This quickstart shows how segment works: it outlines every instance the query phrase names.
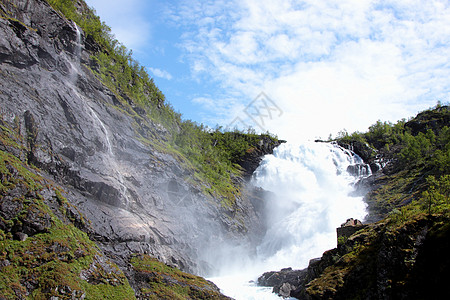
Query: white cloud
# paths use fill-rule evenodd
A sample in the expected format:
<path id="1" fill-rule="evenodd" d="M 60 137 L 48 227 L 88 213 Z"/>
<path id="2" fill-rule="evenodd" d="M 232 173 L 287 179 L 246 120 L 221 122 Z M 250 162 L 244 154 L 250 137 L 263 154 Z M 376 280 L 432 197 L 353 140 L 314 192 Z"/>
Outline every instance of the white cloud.
<path id="1" fill-rule="evenodd" d="M 148 68 L 154 76 L 169 80 L 171 80 L 173 77 L 168 71 L 159 69 L 157 68 L 148 67 Z"/>
<path id="2" fill-rule="evenodd" d="M 248 0 L 220 2 L 216 1 L 190 1 L 176 14 L 184 32 L 183 45 L 193 73 L 198 78 L 213 79 L 221 85 L 220 96 L 211 95 L 217 105 L 207 104 L 213 119 L 218 114 L 228 113 L 228 119 L 232 121 L 239 114 L 234 107 L 244 107 L 263 89 L 285 112 L 282 118 L 272 120 L 267 127 L 281 136 L 325 137 L 344 128 L 351 130 L 364 130 L 378 119 L 395 121 L 435 104 L 437 100 L 449 101 L 450 53 L 450 4 L 446 1 L 426 1 L 414 0 L 392 1 L 359 1 L 355 0 L 323 1 L 294 1 L 290 0 L 274 1 Z M 229 101 L 228 94 L 237 100 L 233 107 L 220 101 Z"/>
<path id="3" fill-rule="evenodd" d="M 115 37 L 129 49 L 138 50 L 143 48 L 149 41 L 151 37 L 151 24 L 146 18 L 145 14 L 147 1 L 143 0 L 129 0 L 125 2 L 120 0 L 86 0 L 87 4 L 95 9 L 97 13 L 106 24 L 110 26 Z"/>

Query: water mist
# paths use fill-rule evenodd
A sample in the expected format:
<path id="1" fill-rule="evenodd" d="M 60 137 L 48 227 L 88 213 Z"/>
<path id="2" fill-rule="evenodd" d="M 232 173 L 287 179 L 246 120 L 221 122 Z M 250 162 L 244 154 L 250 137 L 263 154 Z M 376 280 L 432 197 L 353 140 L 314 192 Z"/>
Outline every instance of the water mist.
<path id="1" fill-rule="evenodd" d="M 324 251 L 336 247 L 336 228 L 347 219 L 351 217 L 363 220 L 366 214 L 366 207 L 362 196 L 356 197 L 351 195 L 354 183 L 362 176 L 368 176 L 370 172 L 361 172 L 356 176 L 350 174 L 347 170 L 363 165 L 362 159 L 351 151 L 342 148 L 335 144 L 306 142 L 302 144 L 283 144 L 276 149 L 273 155 L 267 155 L 253 175 L 252 184 L 274 193 L 273 199 L 266 199 L 267 231 L 261 243 L 257 248 L 257 255 L 245 264 L 241 265 L 238 272 L 225 274 L 213 279 L 226 295 L 239 299 L 277 299 L 278 297 L 271 293 L 271 289 L 264 289 L 256 286 L 254 282 L 263 272 L 277 270 L 282 268 L 291 267 L 299 269 L 307 267 L 310 259 L 320 257 Z"/>
<path id="2" fill-rule="evenodd" d="M 94 103 L 81 95 L 77 90 L 77 85 L 79 73 L 81 72 L 81 66 L 80 68 L 82 49 L 82 33 L 77 24 L 73 22 L 76 34 L 73 51 L 73 57 L 67 60 L 71 67 L 69 78 L 69 86 L 71 86 L 74 93 L 81 99 L 91 118 L 92 123 L 92 127 L 91 129 L 96 131 L 99 137 L 103 139 L 105 147 L 105 152 L 102 157 L 105 165 L 105 170 L 108 170 L 108 174 L 102 174 L 108 176 L 118 185 L 118 189 L 122 199 L 123 208 L 129 210 L 130 202 L 128 195 L 128 189 L 125 184 L 122 168 L 113 150 L 111 135 L 103 121 L 99 117 L 93 108 Z"/>

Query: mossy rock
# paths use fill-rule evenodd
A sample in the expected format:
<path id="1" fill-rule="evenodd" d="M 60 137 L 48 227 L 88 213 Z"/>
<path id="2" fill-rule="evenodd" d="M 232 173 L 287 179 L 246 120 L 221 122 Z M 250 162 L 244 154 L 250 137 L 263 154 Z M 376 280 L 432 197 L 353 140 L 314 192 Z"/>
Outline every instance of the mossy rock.
<path id="1" fill-rule="evenodd" d="M 149 299 L 230 299 L 220 293 L 219 289 L 211 282 L 201 277 L 180 271 L 179 269 L 169 266 L 148 255 L 135 255 L 130 260 L 130 264 L 132 265 L 135 277 L 139 283 L 138 291 L 136 291 L 138 298 Z"/>
<path id="2" fill-rule="evenodd" d="M 89 299 L 135 299 L 134 292 L 122 271 L 104 256 L 95 244 L 90 240 L 86 234 L 69 222 L 64 223 L 55 214 L 52 209 L 60 211 L 61 207 L 49 207 L 46 203 L 48 199 L 41 196 L 43 189 L 49 197 L 63 199 L 58 188 L 47 182 L 40 176 L 30 171 L 30 167 L 23 163 L 13 155 L 0 151 L 1 188 L 0 192 L 2 209 L 0 221 L 0 298 L 9 299 L 48 299 L 53 296 L 62 299 L 84 298 Z M 6 205 L 11 210 L 7 211 L 2 207 Z"/>

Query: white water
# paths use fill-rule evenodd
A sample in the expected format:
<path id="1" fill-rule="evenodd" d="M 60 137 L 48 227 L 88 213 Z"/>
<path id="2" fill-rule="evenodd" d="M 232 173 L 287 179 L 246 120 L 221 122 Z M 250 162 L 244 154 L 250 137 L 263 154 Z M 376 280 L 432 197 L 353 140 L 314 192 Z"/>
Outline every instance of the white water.
<path id="1" fill-rule="evenodd" d="M 349 195 L 353 190 L 352 185 L 359 179 L 346 172 L 348 165 L 362 164 L 362 159 L 351 152 L 335 145 L 324 143 L 315 143 L 310 142 L 302 144 L 284 144 L 275 149 L 274 154 L 265 157 L 253 177 L 253 184 L 275 193 L 275 198 L 268 206 L 268 231 L 262 242 L 258 247 L 256 257 L 244 265 L 234 266 L 237 272 L 230 271 L 233 267 L 227 266 L 222 267 L 223 272 L 217 277 L 211 279 L 221 288 L 223 293 L 238 300 L 245 299 L 280 299 L 271 293 L 271 289 L 262 289 L 250 281 L 255 281 L 263 272 L 279 270 L 288 267 L 298 269 L 307 267 L 310 259 L 320 257 L 324 251 L 336 247 L 336 229 L 350 217 L 362 220 L 366 214 L 366 206 L 361 197 L 353 197 Z"/>
<path id="2" fill-rule="evenodd" d="M 68 60 L 71 67 L 70 76 L 70 81 L 75 85 L 76 85 L 78 78 L 79 68 L 80 70 L 81 50 L 82 45 L 81 42 L 81 32 L 76 23 L 74 22 L 73 22 L 76 32 L 76 38 L 74 51 L 73 55 L 74 57 L 73 61 Z"/>
<path id="3" fill-rule="evenodd" d="M 92 119 L 93 129 L 96 130 L 99 137 L 103 137 L 104 143 L 106 147 L 106 152 L 104 158 L 105 170 L 109 170 L 107 174 L 102 174 L 113 178 L 118 183 L 121 195 L 125 201 L 124 205 L 125 209 L 129 208 L 130 203 L 128 195 L 128 190 L 125 184 L 124 179 L 122 174 L 123 172 L 118 160 L 115 155 L 111 141 L 110 133 L 101 119 L 89 103 L 76 89 L 78 79 L 78 75 L 80 71 L 80 66 L 82 45 L 81 40 L 81 32 L 77 24 L 74 22 L 73 24 L 75 28 L 76 34 L 75 46 L 72 61 L 68 60 L 71 66 L 70 77 L 70 84 L 72 85 L 72 89 L 79 98 L 81 98 Z"/>
<path id="4" fill-rule="evenodd" d="M 104 175 L 109 175 L 114 174 L 117 181 L 120 187 L 120 192 L 125 201 L 124 205 L 127 210 L 130 203 L 128 195 L 128 190 L 124 182 L 124 179 L 122 173 L 121 168 L 115 154 L 114 154 L 110 137 L 110 134 L 105 125 L 101 120 L 93 109 L 84 101 L 89 112 L 93 120 L 94 127 L 98 132 L 99 136 L 103 136 L 106 147 L 106 159 L 105 166 L 108 166 L 111 172 L 111 173 Z"/>

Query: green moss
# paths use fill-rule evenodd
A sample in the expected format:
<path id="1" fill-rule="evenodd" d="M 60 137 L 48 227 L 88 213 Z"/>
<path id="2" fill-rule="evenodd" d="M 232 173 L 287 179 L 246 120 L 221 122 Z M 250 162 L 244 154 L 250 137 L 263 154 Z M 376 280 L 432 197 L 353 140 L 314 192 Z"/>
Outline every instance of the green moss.
<path id="1" fill-rule="evenodd" d="M 210 285 L 204 278 L 187 273 L 183 272 L 178 269 L 169 266 L 150 256 L 144 255 L 139 255 L 132 257 L 131 262 L 133 268 L 137 271 L 147 273 L 155 273 L 160 275 L 164 275 L 168 276 L 181 283 L 188 284 L 192 284 L 201 287 L 206 287 Z"/>
<path id="2" fill-rule="evenodd" d="M 421 170 L 404 170 L 390 175 L 386 175 L 378 180 L 383 184 L 380 187 L 370 192 L 366 197 L 367 200 L 375 211 L 385 215 L 393 210 L 393 209 L 398 208 L 406 204 L 419 197 L 421 192 L 425 188 L 423 176 Z"/>
<path id="3" fill-rule="evenodd" d="M 114 286 L 106 284 L 100 284 L 96 285 L 84 284 L 84 288 L 85 288 L 88 296 L 87 299 L 111 299 L 126 300 L 135 299 L 134 292 L 132 288 L 129 285 L 125 284 L 118 286 Z"/>
<path id="4" fill-rule="evenodd" d="M 95 257 L 102 256 L 97 247 L 88 237 L 85 233 L 74 227 L 72 223 L 64 224 L 45 203 L 45 199 L 38 193 L 46 187 L 55 191 L 55 197 L 61 206 L 66 205 L 66 201 L 57 188 L 54 188 L 42 178 L 29 170 L 28 166 L 24 164 L 15 157 L 0 150 L 0 169 L 2 180 L 1 196 L 9 195 L 9 191 L 19 186 L 22 191 L 22 196 L 13 199 L 21 208 L 11 220 L 1 220 L 4 225 L 0 233 L 0 260 L 3 266 L 0 270 L 0 295 L 7 299 L 47 299 L 53 296 L 63 299 L 70 299 L 84 295 L 89 299 L 134 299 L 134 293 L 124 275 L 120 270 L 105 259 L 105 263 L 109 266 L 106 271 L 101 264 L 97 264 Z M 41 231 L 34 234 L 23 240 L 13 240 L 17 229 L 22 227 L 31 214 L 38 220 L 49 220 Z M 80 277 L 81 271 L 91 269 L 92 264 L 96 264 L 96 273 L 92 275 L 94 282 L 88 282 Z"/>
<path id="5" fill-rule="evenodd" d="M 131 258 L 131 263 L 135 271 L 148 278 L 147 285 L 140 288 L 140 293 L 147 299 L 221 299 L 226 298 L 212 287 L 211 283 L 200 277 L 191 274 L 185 273 L 175 268 L 168 266 L 152 257 L 145 255 L 138 255 Z"/>
<path id="6" fill-rule="evenodd" d="M 237 165 L 244 156 L 264 137 L 275 141 L 276 138 L 267 134 L 260 136 L 251 131 L 244 133 L 236 131 L 232 132 L 212 131 L 204 126 L 188 120 L 182 121 L 181 117 L 165 99 L 163 93 L 157 88 L 152 79 L 141 65 L 132 58 L 132 53 L 112 35 L 108 26 L 100 21 L 99 17 L 83 2 L 76 2 L 69 0 L 47 0 L 47 2 L 69 19 L 74 20 L 84 31 L 86 35 L 92 37 L 102 49 L 91 56 L 92 64 L 97 66 L 91 70 L 116 96 L 120 104 L 118 109 L 126 112 L 128 116 L 133 116 L 135 130 L 141 142 L 162 153 L 170 154 L 189 170 L 194 170 L 197 175 L 194 181 L 199 180 L 197 186 L 206 194 L 210 194 L 222 200 L 218 201 L 224 208 L 234 208 L 236 197 L 240 197 L 240 188 L 233 183 L 232 177 L 241 173 L 240 169 Z M 158 132 L 153 132 L 155 125 L 165 127 L 165 136 L 161 137 Z M 154 124 L 148 124 L 147 120 L 151 120 Z"/>
<path id="7" fill-rule="evenodd" d="M 21 139 L 19 135 L 14 131 L 2 125 L 0 125 L 0 142 L 5 148 L 10 147 L 17 149 L 24 149 L 23 145 L 20 144 Z"/>

